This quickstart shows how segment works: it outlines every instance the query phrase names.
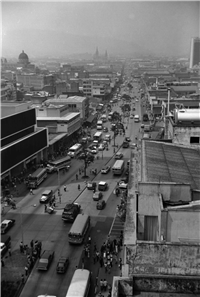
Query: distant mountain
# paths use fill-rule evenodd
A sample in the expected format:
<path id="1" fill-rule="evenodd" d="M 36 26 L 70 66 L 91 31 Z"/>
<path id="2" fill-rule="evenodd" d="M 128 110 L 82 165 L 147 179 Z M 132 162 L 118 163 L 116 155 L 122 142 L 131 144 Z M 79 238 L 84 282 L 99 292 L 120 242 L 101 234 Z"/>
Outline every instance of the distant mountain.
<path id="1" fill-rule="evenodd" d="M 122 54 L 126 55 L 143 54 L 147 54 L 150 52 L 145 50 L 137 44 L 131 42 L 118 39 L 107 38 L 95 36 L 81 36 L 65 33 L 64 31 L 42 30 L 29 30 L 25 29 L 20 31 L 18 30 L 8 31 L 6 36 L 4 37 L 2 45 L 2 55 L 5 57 L 12 55 L 13 56 L 18 56 L 23 49 L 29 56 L 41 56 L 45 55 L 54 56 L 59 56 L 75 54 L 79 54 L 87 52 L 94 54 L 97 46 L 99 50 L 100 55 L 104 55 L 106 49 L 109 54 Z"/>

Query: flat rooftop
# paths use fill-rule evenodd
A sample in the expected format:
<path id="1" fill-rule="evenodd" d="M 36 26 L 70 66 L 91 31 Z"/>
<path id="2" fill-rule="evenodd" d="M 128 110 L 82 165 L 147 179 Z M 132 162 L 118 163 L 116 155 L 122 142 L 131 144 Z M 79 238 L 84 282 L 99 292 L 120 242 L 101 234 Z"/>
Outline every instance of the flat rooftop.
<path id="1" fill-rule="evenodd" d="M 71 119 L 80 114 L 81 113 L 69 113 L 69 114 L 62 117 L 44 117 L 46 116 L 42 117 L 37 117 L 37 122 L 38 120 L 45 121 L 63 121 L 61 120 L 67 121 L 71 120 Z"/>
<path id="2" fill-rule="evenodd" d="M 183 183 L 191 185 L 192 189 L 196 189 L 200 190 L 200 150 L 194 148 L 190 148 L 180 145 L 175 144 L 158 142 L 154 141 L 142 140 L 142 144 L 143 148 L 142 152 L 143 154 L 144 165 L 142 171 L 142 180 L 146 182 L 164 182 Z"/>

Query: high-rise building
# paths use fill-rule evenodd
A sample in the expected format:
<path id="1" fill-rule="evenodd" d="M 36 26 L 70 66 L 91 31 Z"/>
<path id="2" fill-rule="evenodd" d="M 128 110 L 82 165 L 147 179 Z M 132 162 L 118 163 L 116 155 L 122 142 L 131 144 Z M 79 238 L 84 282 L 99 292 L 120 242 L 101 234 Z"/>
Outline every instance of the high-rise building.
<path id="1" fill-rule="evenodd" d="M 198 37 L 194 37 L 196 38 L 192 38 L 191 42 L 190 57 L 190 63 L 189 67 L 192 68 L 195 66 L 199 66 L 200 60 L 200 38 Z"/>

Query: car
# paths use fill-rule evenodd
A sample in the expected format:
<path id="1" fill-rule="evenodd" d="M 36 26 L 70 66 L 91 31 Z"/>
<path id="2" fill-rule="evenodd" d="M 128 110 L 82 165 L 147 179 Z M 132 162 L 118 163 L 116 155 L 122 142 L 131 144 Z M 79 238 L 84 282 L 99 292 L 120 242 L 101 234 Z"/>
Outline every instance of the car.
<path id="1" fill-rule="evenodd" d="M 124 176 L 123 179 L 122 177 L 120 181 L 123 181 L 124 183 L 128 183 L 129 177 L 128 176 Z"/>
<path id="2" fill-rule="evenodd" d="M 108 183 L 104 181 L 100 181 L 98 185 L 98 190 L 101 191 L 106 191 L 108 188 Z"/>
<path id="3" fill-rule="evenodd" d="M 55 172 L 55 170 L 54 166 L 52 166 L 49 164 L 48 163 L 46 167 L 47 173 L 51 173 Z"/>
<path id="4" fill-rule="evenodd" d="M 97 192 L 93 193 L 93 200 L 96 201 L 100 200 L 103 196 L 103 194 L 99 191 L 95 191 Z"/>
<path id="5" fill-rule="evenodd" d="M 41 256 L 37 265 L 37 269 L 39 270 L 43 270 L 47 271 L 52 261 L 53 261 L 54 255 L 55 252 L 52 250 L 44 250 Z"/>
<path id="6" fill-rule="evenodd" d="M 81 206 L 77 203 L 67 203 L 64 208 L 62 215 L 62 220 L 66 222 L 74 222 L 74 221 L 79 213 L 80 213 L 81 209 Z"/>
<path id="7" fill-rule="evenodd" d="M 97 154 L 98 153 L 98 149 L 97 148 L 93 148 L 92 150 L 91 148 L 91 153 L 93 154 Z"/>
<path id="8" fill-rule="evenodd" d="M 130 142 L 131 141 L 130 137 L 125 137 L 125 141 Z"/>
<path id="9" fill-rule="evenodd" d="M 106 204 L 105 200 L 100 200 L 102 201 L 98 201 L 96 207 L 99 211 L 100 210 L 105 209 L 103 208 L 107 205 Z"/>
<path id="10" fill-rule="evenodd" d="M 88 181 L 87 184 L 87 188 L 88 190 L 92 190 L 96 189 L 97 184 L 95 183 L 97 182 Z"/>
<path id="11" fill-rule="evenodd" d="M 101 173 L 103 174 L 107 174 L 111 169 L 111 166 L 107 166 L 109 165 L 106 166 L 101 169 Z"/>
<path id="12" fill-rule="evenodd" d="M 136 103 L 137 102 L 140 100 L 136 99 Z"/>
<path id="13" fill-rule="evenodd" d="M 131 143 L 130 146 L 132 148 L 136 148 L 137 146 L 137 144 L 135 143 Z"/>
<path id="14" fill-rule="evenodd" d="M 67 257 L 61 257 L 58 261 L 56 269 L 57 273 L 65 273 L 69 265 L 69 258 Z"/>
<path id="15" fill-rule="evenodd" d="M 1 238 L 0 247 L 1 253 L 1 257 L 2 257 L 6 254 L 7 250 L 11 247 L 11 237 L 8 235 L 2 235 Z"/>
<path id="16" fill-rule="evenodd" d="M 123 182 L 125 181 L 120 181 L 118 187 L 121 189 L 127 189 L 128 185 L 128 183 Z"/>
<path id="17" fill-rule="evenodd" d="M 101 151 L 105 150 L 105 148 L 104 144 L 100 144 L 99 149 L 99 151 Z"/>
<path id="18" fill-rule="evenodd" d="M 115 156 L 115 159 L 122 159 L 123 157 L 123 153 L 119 152 L 117 152 Z"/>
<path id="19" fill-rule="evenodd" d="M 53 201 L 53 191 L 51 190 L 45 190 L 42 194 L 42 196 L 40 198 L 40 203 L 47 203 L 51 201 L 52 199 Z"/>
<path id="20" fill-rule="evenodd" d="M 133 119 L 135 117 L 132 115 L 130 115 L 130 119 Z"/>
<path id="21" fill-rule="evenodd" d="M 1 234 L 5 234 L 15 223 L 15 220 L 5 219 L 7 220 L 2 221 L 1 226 Z"/>
<path id="22" fill-rule="evenodd" d="M 145 125 L 143 124 L 141 124 L 141 128 L 144 128 Z"/>
<path id="23" fill-rule="evenodd" d="M 106 127 L 104 127 L 103 130 L 103 132 L 108 132 L 108 128 Z"/>

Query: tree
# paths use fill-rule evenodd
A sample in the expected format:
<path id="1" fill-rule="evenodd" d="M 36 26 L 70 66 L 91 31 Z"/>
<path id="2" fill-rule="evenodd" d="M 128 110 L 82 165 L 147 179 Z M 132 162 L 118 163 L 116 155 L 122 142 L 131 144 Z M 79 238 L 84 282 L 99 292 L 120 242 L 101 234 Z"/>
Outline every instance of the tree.
<path id="1" fill-rule="evenodd" d="M 86 177 L 84 178 L 88 177 L 87 175 L 87 171 L 88 165 L 92 162 L 94 162 L 94 155 L 93 155 L 87 151 L 87 147 L 85 146 L 84 145 L 83 151 L 79 157 L 79 160 L 83 160 L 84 164 L 84 176 L 82 177 Z"/>

